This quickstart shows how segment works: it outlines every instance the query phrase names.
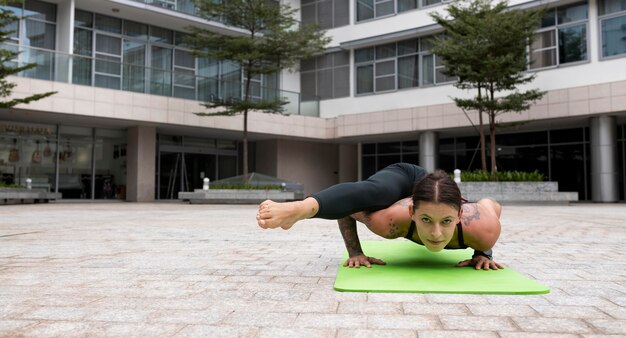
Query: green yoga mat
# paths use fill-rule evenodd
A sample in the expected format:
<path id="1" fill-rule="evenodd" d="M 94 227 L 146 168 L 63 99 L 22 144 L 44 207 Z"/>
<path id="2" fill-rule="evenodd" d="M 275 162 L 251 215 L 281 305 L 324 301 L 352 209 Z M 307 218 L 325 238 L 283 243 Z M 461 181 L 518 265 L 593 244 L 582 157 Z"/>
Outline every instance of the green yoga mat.
<path id="1" fill-rule="evenodd" d="M 374 265 L 370 268 L 353 268 L 343 267 L 343 263 L 348 257 L 346 253 L 341 261 L 334 286 L 336 291 L 363 292 L 429 293 L 480 294 L 544 294 L 549 292 L 548 288 L 514 271 L 508 267 L 501 270 L 476 270 L 472 267 L 456 267 L 455 264 L 471 257 L 473 249 L 457 250 L 446 250 L 436 253 L 430 252 L 424 247 L 408 241 L 362 241 L 362 247 L 366 255 L 382 259 L 388 265 Z"/>

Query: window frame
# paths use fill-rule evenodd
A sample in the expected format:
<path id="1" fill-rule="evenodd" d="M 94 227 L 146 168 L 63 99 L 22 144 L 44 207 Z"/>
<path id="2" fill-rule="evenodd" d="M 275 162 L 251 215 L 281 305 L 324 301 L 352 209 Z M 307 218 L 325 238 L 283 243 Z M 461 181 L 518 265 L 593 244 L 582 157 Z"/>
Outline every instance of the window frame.
<path id="1" fill-rule="evenodd" d="M 599 8 L 598 6 L 597 30 L 598 40 L 598 56 L 599 61 L 611 60 L 626 57 L 626 51 L 622 53 L 616 55 L 604 56 L 603 51 L 603 35 L 602 24 L 605 20 L 609 20 L 614 19 L 620 17 L 626 17 L 626 9 L 619 11 L 608 13 L 609 14 L 600 15 Z M 626 34 L 624 37 L 626 38 Z"/>
<path id="2" fill-rule="evenodd" d="M 528 62 L 527 71 L 537 71 L 565 67 L 572 66 L 591 62 L 590 53 L 590 31 L 589 6 L 588 2 L 583 2 L 550 8 L 549 11 L 554 12 L 554 17 L 555 21 L 554 25 L 546 27 L 541 27 L 534 31 L 534 35 L 550 31 L 554 31 L 554 46 L 541 48 L 533 50 L 530 44 L 527 49 L 528 53 Z M 563 63 L 560 62 L 560 32 L 561 30 L 580 26 L 584 26 L 585 32 L 585 51 L 586 55 L 585 59 L 581 60 Z M 560 9 L 583 4 L 587 6 L 587 16 L 586 18 L 561 24 L 559 24 L 558 10 Z M 540 51 L 552 50 L 550 49 L 555 49 L 555 64 L 547 66 L 533 68 L 531 63 L 533 54 Z"/>

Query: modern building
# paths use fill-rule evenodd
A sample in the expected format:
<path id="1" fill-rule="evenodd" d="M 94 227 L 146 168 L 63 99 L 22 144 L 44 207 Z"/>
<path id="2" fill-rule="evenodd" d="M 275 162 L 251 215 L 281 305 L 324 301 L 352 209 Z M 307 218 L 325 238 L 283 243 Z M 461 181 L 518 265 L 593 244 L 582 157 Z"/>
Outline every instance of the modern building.
<path id="1" fill-rule="evenodd" d="M 226 61 L 194 58 L 182 41 L 188 26 L 198 26 L 229 34 L 237 34 L 239 29 L 197 17 L 192 0 L 26 0 L 22 4 L 5 7 L 22 16 L 11 41 L 1 47 L 22 51 L 16 63 L 35 62 L 40 66 L 8 79 L 18 84 L 13 95 L 19 97 L 47 91 L 58 91 L 54 96 L 12 109 L 0 110 L 0 173 L 2 181 L 19 183 L 30 177 L 34 185 L 62 192 L 65 198 L 101 199 L 116 198 L 138 201 L 176 198 L 177 192 L 201 187 L 204 176 L 216 180 L 241 174 L 241 117 L 203 117 L 193 114 L 205 109 L 199 104 L 208 100 L 238 98 L 242 93 L 241 69 Z M 480 167 L 476 113 L 458 110 L 450 97 L 472 95 L 454 88 L 454 79 L 443 76 L 441 60 L 430 51 L 430 39 L 441 31 L 428 14 L 433 11 L 445 13 L 446 2 L 428 0 L 282 0 L 300 10 L 301 22 L 318 22 L 332 39 L 325 54 L 302 63 L 299 71 L 255 78 L 254 96 L 280 95 L 290 101 L 286 115 L 252 113 L 249 119 L 251 171 L 303 183 L 306 194 L 339 182 L 360 179 L 391 163 L 403 161 L 431 168 L 471 170 Z M 548 93 L 525 113 L 502 115 L 497 140 L 499 170 L 540 170 L 563 191 L 577 191 L 581 200 L 604 202 L 624 201 L 626 185 L 626 0 L 540 1 L 510 1 L 511 8 L 549 7 L 530 51 L 532 63 L 528 70 L 538 76 L 530 86 Z"/>

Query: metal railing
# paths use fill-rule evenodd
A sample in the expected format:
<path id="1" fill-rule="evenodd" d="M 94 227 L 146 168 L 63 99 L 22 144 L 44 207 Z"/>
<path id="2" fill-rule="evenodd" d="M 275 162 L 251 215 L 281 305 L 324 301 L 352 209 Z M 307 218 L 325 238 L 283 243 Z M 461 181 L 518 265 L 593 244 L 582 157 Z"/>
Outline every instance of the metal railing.
<path id="1" fill-rule="evenodd" d="M 176 11 L 197 16 L 197 9 L 192 0 L 134 0 L 132 1 L 148 4 L 154 6 Z"/>
<path id="2" fill-rule="evenodd" d="M 1 44 L 0 48 L 15 51 L 20 53 L 15 60 L 8 62 L 13 66 L 23 65 L 29 63 L 36 63 L 37 67 L 20 72 L 16 75 L 22 77 L 97 87 L 194 100 L 204 102 L 221 102 L 231 100 L 242 100 L 244 96 L 244 90 L 239 71 L 217 77 L 208 77 L 196 75 L 193 70 L 183 69 L 174 71 L 118 62 L 110 58 L 106 59 L 67 54 L 38 48 L 8 44 Z M 284 114 L 319 116 L 319 100 L 302 102 L 300 93 L 261 86 L 254 82 L 251 89 L 251 95 L 254 100 L 271 100 L 279 98 L 288 102 L 284 108 Z"/>

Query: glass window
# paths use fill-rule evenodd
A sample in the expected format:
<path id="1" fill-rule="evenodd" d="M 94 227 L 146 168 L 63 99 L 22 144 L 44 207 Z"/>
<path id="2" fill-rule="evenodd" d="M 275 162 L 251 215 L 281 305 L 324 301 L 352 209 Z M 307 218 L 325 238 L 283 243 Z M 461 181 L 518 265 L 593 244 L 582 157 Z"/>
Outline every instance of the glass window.
<path id="1" fill-rule="evenodd" d="M 56 49 L 55 48 L 55 37 L 56 25 L 32 20 L 26 20 L 25 28 L 24 45 L 52 50 Z"/>
<path id="2" fill-rule="evenodd" d="M 394 14 L 395 10 L 394 5 L 394 0 L 375 0 L 376 4 L 375 7 L 376 13 L 376 17 L 386 16 L 389 15 Z"/>
<path id="3" fill-rule="evenodd" d="M 141 39 L 146 40 L 148 36 L 148 25 L 134 22 L 130 21 L 124 21 L 124 35 Z"/>
<path id="4" fill-rule="evenodd" d="M 618 55 L 626 53 L 626 30 L 622 29 L 626 26 L 626 15 L 608 19 L 604 19 L 601 21 L 602 41 L 602 56 L 606 57 Z"/>
<path id="5" fill-rule="evenodd" d="M 175 53 L 175 65 L 177 66 L 195 69 L 195 59 L 193 55 L 190 51 L 181 50 L 176 48 Z"/>
<path id="6" fill-rule="evenodd" d="M 380 154 L 401 153 L 401 143 L 399 142 L 389 142 L 385 143 L 378 143 L 378 149 L 377 153 Z"/>
<path id="7" fill-rule="evenodd" d="M 578 4 L 566 7 L 561 7 L 557 9 L 557 14 L 558 24 L 562 24 L 582 20 L 588 19 L 588 7 L 586 3 L 583 4 Z"/>
<path id="8" fill-rule="evenodd" d="M 334 13 L 333 20 L 334 18 L 334 23 L 333 27 L 338 27 L 348 25 L 350 20 L 349 15 L 350 15 L 349 8 L 349 1 L 341 0 L 334 0 Z"/>
<path id="9" fill-rule="evenodd" d="M 124 48 L 123 61 L 124 65 L 123 78 L 123 89 L 126 90 L 138 92 L 145 92 L 145 74 L 146 48 L 145 43 L 133 41 L 124 40 Z"/>
<path id="10" fill-rule="evenodd" d="M 560 29 L 559 32 L 559 62 L 560 64 L 579 61 L 587 59 L 586 50 L 587 43 L 586 38 L 587 36 L 586 25 L 581 25 Z"/>
<path id="11" fill-rule="evenodd" d="M 99 30 L 114 33 L 121 34 L 122 20 L 117 18 L 112 17 L 99 14 L 95 14 L 95 28 Z"/>
<path id="12" fill-rule="evenodd" d="M 411 40 L 406 40 L 398 42 L 397 47 L 399 56 L 409 54 L 414 54 L 418 52 L 418 39 L 409 39 Z"/>
<path id="13" fill-rule="evenodd" d="M 77 54 L 87 56 L 92 56 L 92 31 L 78 28 L 74 29 L 74 53 Z"/>
<path id="14" fill-rule="evenodd" d="M 397 0 L 398 13 L 402 12 L 410 10 L 415 9 L 418 7 L 418 0 Z"/>
<path id="15" fill-rule="evenodd" d="M 56 22 L 56 6 L 55 4 L 34 0 L 27 0 L 24 5 L 25 10 L 24 15 L 27 18 L 37 19 L 46 21 L 51 22 Z"/>
<path id="16" fill-rule="evenodd" d="M 357 0 L 356 8 L 357 14 L 357 21 L 361 21 L 370 19 L 374 18 L 374 0 Z"/>
<path id="17" fill-rule="evenodd" d="M 534 69 L 587 60 L 587 29 L 588 7 L 586 3 L 582 3 L 564 7 L 560 7 L 550 10 L 544 15 L 541 25 L 543 28 L 535 34 L 535 39 L 531 46 L 530 65 L 530 69 Z"/>
<path id="18" fill-rule="evenodd" d="M 626 10 L 626 0 L 599 0 L 599 15 L 602 15 L 609 14 Z"/>
<path id="19" fill-rule="evenodd" d="M 339 52 L 322 55 L 303 62 L 302 63 L 300 75 L 301 85 L 301 89 L 303 96 L 303 100 L 308 101 L 318 98 L 323 99 L 328 99 L 347 96 L 349 95 L 349 52 Z"/>
<path id="20" fill-rule="evenodd" d="M 404 88 L 419 87 L 419 57 L 416 55 L 414 56 L 403 57 L 398 59 L 398 88 L 400 89 Z"/>
<path id="21" fill-rule="evenodd" d="M 189 36 L 189 34 L 181 32 L 175 32 L 175 44 L 176 46 L 185 47 L 189 47 L 187 43 L 186 44 L 186 40 Z"/>
<path id="22" fill-rule="evenodd" d="M 358 66 L 357 69 L 356 79 L 357 83 L 357 94 L 369 93 L 373 93 L 374 91 L 373 75 L 374 67 L 373 65 L 368 65 L 364 66 Z"/>
<path id="23" fill-rule="evenodd" d="M 425 85 L 431 85 L 435 83 L 434 72 L 434 57 L 431 53 L 431 55 L 424 55 L 422 58 L 422 84 Z"/>
<path id="24" fill-rule="evenodd" d="M 172 44 L 173 40 L 173 31 L 163 28 L 152 26 L 150 26 L 150 40 L 155 42 L 159 42 L 168 44 Z"/>
<path id="25" fill-rule="evenodd" d="M 423 0 L 423 6 L 428 6 L 440 3 L 443 1 L 441 0 Z"/>
<path id="26" fill-rule="evenodd" d="M 79 10 L 75 10 L 75 27 L 79 27 L 92 28 L 93 26 L 93 14 L 89 12 Z"/>
<path id="27" fill-rule="evenodd" d="M 96 52 L 117 55 L 121 55 L 121 39 L 117 37 L 107 36 L 109 35 L 96 34 Z"/>
<path id="28" fill-rule="evenodd" d="M 382 45 L 376 47 L 376 52 L 375 56 L 377 60 L 379 60 L 387 58 L 391 58 L 396 56 L 396 43 L 392 43 L 390 44 Z"/>
<path id="29" fill-rule="evenodd" d="M 366 48 L 355 50 L 355 63 L 366 62 L 375 60 L 374 59 L 374 48 L 369 47 L 371 48 Z"/>

